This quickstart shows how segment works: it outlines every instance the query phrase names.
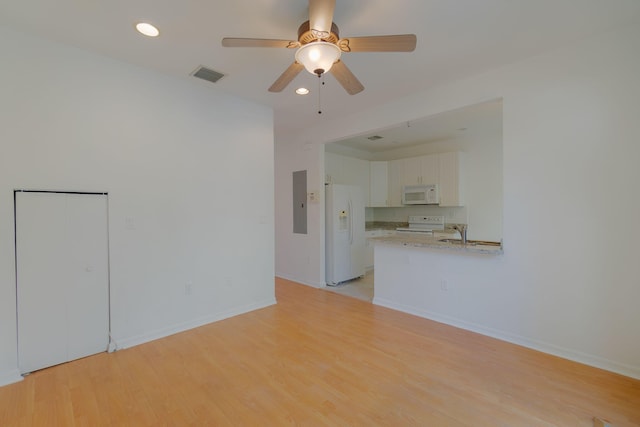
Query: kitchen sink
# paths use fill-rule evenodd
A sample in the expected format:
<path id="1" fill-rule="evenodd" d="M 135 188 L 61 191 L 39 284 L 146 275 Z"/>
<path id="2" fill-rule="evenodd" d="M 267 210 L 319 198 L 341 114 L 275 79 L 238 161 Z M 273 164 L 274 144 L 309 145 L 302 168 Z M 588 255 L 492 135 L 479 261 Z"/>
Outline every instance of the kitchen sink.
<path id="1" fill-rule="evenodd" d="M 491 241 L 471 240 L 467 240 L 467 245 L 472 246 L 489 246 L 500 247 L 502 243 L 498 242 Z M 446 238 L 444 239 L 440 239 L 438 240 L 439 242 L 455 244 L 462 244 L 462 243 L 461 239 L 456 239 Z"/>

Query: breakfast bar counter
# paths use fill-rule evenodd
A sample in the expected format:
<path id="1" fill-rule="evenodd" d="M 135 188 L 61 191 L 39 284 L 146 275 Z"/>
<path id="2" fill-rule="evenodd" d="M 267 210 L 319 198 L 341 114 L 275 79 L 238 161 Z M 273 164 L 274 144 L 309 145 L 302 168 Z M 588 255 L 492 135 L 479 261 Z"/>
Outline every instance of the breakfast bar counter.
<path id="1" fill-rule="evenodd" d="M 499 242 L 482 241 L 470 240 L 464 245 L 460 243 L 459 239 L 453 239 L 438 237 L 416 233 L 395 233 L 397 234 L 370 238 L 370 240 L 376 244 L 381 243 L 389 245 L 400 246 L 408 248 L 414 247 L 417 248 L 428 248 L 467 253 L 495 255 L 503 254 L 502 244 Z"/>

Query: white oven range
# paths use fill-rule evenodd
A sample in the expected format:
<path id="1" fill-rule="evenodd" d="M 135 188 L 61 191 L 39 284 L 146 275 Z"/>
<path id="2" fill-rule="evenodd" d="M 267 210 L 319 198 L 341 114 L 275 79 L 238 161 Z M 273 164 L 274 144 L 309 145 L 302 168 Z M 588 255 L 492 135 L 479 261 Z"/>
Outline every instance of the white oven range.
<path id="1" fill-rule="evenodd" d="M 445 229 L 445 223 L 444 216 L 436 216 L 433 215 L 429 216 L 408 216 L 408 227 L 399 227 L 395 229 L 398 234 L 422 234 L 433 235 L 433 231 L 440 231 Z"/>

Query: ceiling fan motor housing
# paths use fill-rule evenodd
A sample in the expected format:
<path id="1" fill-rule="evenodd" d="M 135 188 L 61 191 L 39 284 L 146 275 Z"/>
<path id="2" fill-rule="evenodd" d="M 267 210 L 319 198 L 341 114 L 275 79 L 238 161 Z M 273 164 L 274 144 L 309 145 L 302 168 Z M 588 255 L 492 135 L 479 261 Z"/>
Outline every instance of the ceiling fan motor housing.
<path id="1" fill-rule="evenodd" d="M 247 38 L 223 38 L 222 45 L 226 47 L 263 47 L 296 49 L 295 60 L 276 80 L 268 90 L 272 92 L 281 92 L 304 69 L 314 75 L 321 76 L 330 71 L 336 79 L 350 95 L 354 95 L 364 90 L 363 86 L 340 58 L 342 53 L 355 52 L 412 52 L 415 48 L 417 39 L 414 34 L 383 35 L 377 36 L 351 37 L 341 40 L 338 27 L 333 21 L 333 17 L 336 0 L 308 0 L 309 8 L 309 19 L 301 24 L 298 29 L 298 40 Z"/>
<path id="2" fill-rule="evenodd" d="M 330 33 L 324 32 L 319 32 L 314 30 L 310 28 L 310 23 L 308 20 L 301 24 L 298 30 L 298 41 L 303 45 L 312 42 L 320 40 L 331 43 L 337 44 L 339 37 L 339 30 L 338 26 L 334 23 L 332 23 L 331 29 Z"/>

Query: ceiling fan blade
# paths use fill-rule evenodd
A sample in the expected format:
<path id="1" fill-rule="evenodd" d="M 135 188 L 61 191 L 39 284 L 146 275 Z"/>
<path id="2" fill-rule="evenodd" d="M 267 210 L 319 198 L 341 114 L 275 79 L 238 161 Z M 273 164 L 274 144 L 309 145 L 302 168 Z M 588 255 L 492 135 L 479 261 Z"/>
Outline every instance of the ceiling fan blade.
<path id="1" fill-rule="evenodd" d="M 360 82 L 344 63 L 340 60 L 334 63 L 330 71 L 347 92 L 351 95 L 354 95 L 364 90 L 364 86 Z"/>
<path id="2" fill-rule="evenodd" d="M 271 86 L 268 90 L 271 92 L 280 92 L 304 69 L 303 65 L 297 62 L 295 62 L 289 66 Z"/>
<path id="3" fill-rule="evenodd" d="M 311 30 L 317 32 L 319 38 L 325 38 L 329 36 L 332 26 L 332 22 L 335 6 L 335 0 L 309 0 L 309 22 Z"/>
<path id="4" fill-rule="evenodd" d="M 263 47 L 286 48 L 296 48 L 300 46 L 300 43 L 296 41 L 272 39 L 239 38 L 222 38 L 222 46 L 227 47 Z"/>
<path id="5" fill-rule="evenodd" d="M 418 40 L 414 34 L 405 34 L 403 35 L 371 36 L 363 37 L 352 37 L 341 39 L 338 44 L 342 51 L 347 52 L 409 52 L 414 51 Z"/>

